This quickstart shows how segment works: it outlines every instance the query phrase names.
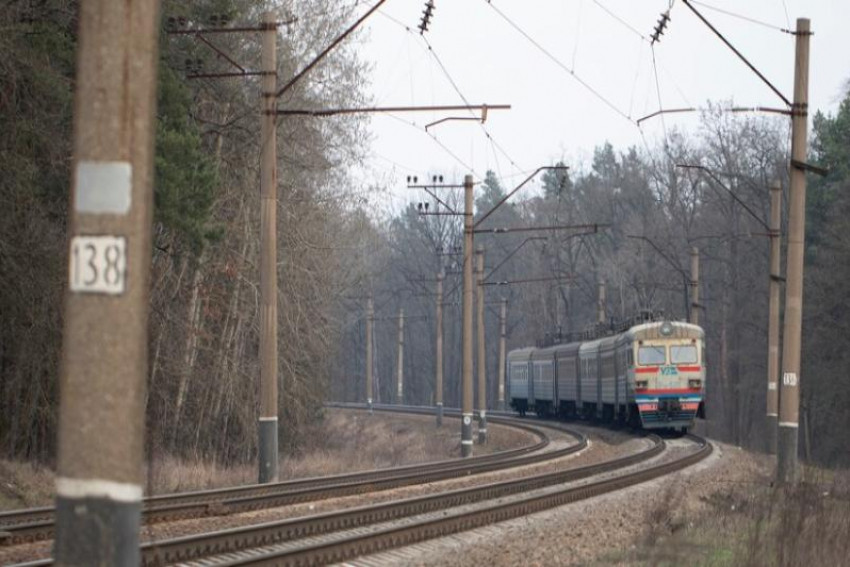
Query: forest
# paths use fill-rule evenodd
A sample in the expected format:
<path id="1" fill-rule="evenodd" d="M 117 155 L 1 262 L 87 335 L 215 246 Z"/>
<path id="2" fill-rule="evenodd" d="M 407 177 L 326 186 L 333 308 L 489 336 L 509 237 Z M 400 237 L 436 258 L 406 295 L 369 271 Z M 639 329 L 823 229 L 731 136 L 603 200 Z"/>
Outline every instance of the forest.
<path id="1" fill-rule="evenodd" d="M 724 101 L 713 101 L 695 131 L 670 128 L 662 142 L 634 147 L 598 146 L 587 163 L 554 162 L 570 169 L 547 171 L 485 221 L 488 228 L 599 225 L 596 231 L 573 229 L 478 235 L 496 280 L 542 280 L 486 288 L 487 374 L 497 376 L 498 301 L 507 299 L 508 349 L 531 345 L 553 333 L 581 331 L 595 324 L 597 282 L 607 284 L 606 318 L 622 321 L 644 310 L 662 311 L 668 318 L 687 319 L 689 254 L 692 247 L 700 249 L 700 319 L 708 337 L 707 431 L 710 436 L 756 450 L 766 449 L 765 408 L 767 362 L 768 240 L 758 219 L 768 220 L 770 183 L 780 182 L 787 203 L 789 151 L 787 118 L 723 113 Z M 146 444 L 149 460 L 166 455 L 231 464 L 251 461 L 255 455 L 258 406 L 259 86 L 253 78 L 188 80 L 190 69 L 220 70 L 226 64 L 190 37 L 167 35 L 160 36 L 153 257 L 151 279 Z M 406 311 L 405 403 L 430 405 L 434 399 L 435 294 L 437 273 L 445 272 L 445 405 L 460 404 L 460 255 L 462 229 L 460 217 L 421 215 L 416 200 L 439 206 L 424 193 L 397 210 L 385 206 L 392 188 L 358 183 L 351 174 L 369 150 L 368 122 L 358 115 L 333 118 L 287 117 L 278 127 L 278 168 L 280 437 L 284 456 L 299 451 L 301 435 L 321 421 L 326 400 L 365 401 L 365 319 L 367 297 L 375 297 L 376 399 L 393 401 L 398 310 Z M 55 456 L 70 168 L 78 2 L 71 0 L 11 0 L 0 14 L 0 214 L 0 457 L 52 463 Z M 850 465 L 850 386 L 842 367 L 850 358 L 850 267 L 850 83 L 836 114 L 813 116 L 809 160 L 829 173 L 808 178 L 800 451 L 805 460 L 823 465 Z M 312 108 L 368 105 L 369 65 L 357 56 L 357 33 L 292 90 L 281 104 Z M 282 28 L 278 57 L 280 76 L 291 76 L 344 29 L 352 14 L 329 0 L 301 0 L 298 23 Z M 258 21 L 256 3 L 245 0 L 165 0 L 162 15 L 201 23 L 225 13 L 230 21 Z M 524 179 L 487 172 L 476 187 L 475 214 L 486 212 Z M 222 34 L 216 44 L 245 65 L 257 67 L 259 45 L 236 35 Z M 458 184 L 467 172 L 454 169 L 432 172 Z M 296 2 L 285 0 L 277 8 L 283 17 L 294 11 Z M 443 192 L 449 206 L 460 206 L 460 192 Z M 496 403 L 496 383 L 489 380 L 488 401 Z"/>

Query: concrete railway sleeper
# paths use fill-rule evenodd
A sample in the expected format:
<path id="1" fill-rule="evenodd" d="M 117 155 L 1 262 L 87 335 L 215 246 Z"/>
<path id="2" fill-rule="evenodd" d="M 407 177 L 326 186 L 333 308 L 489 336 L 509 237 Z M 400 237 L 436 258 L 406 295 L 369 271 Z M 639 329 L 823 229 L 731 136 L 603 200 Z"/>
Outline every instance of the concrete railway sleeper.
<path id="1" fill-rule="evenodd" d="M 464 460 L 456 459 L 378 470 L 288 481 L 272 484 L 244 486 L 153 497 L 147 499 L 143 515 L 145 523 L 150 523 L 233 513 L 357 494 L 452 478 L 529 464 L 560 457 L 584 449 L 588 443 L 582 434 L 568 432 L 579 440 L 575 445 L 556 451 L 540 453 L 550 443 L 548 438 L 538 427 L 506 420 L 504 424 L 531 432 L 538 437 L 538 442 L 524 447 Z M 54 526 L 52 507 L 0 513 L 0 543 L 12 544 L 44 540 L 52 537 Z M 406 414 L 420 412 L 401 410 Z"/>

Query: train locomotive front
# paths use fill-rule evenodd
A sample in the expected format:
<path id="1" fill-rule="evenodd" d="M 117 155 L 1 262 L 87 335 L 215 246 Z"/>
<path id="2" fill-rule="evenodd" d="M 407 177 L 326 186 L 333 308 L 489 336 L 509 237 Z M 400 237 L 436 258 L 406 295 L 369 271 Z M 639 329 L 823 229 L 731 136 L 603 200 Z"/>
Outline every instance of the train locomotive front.
<path id="1" fill-rule="evenodd" d="M 613 422 L 649 429 L 664 428 L 686 431 L 703 410 L 705 380 L 704 333 L 701 327 L 689 323 L 668 321 L 652 321 L 635 325 L 621 332 L 590 340 L 570 342 L 542 349 L 526 348 L 509 352 L 507 359 L 509 397 L 512 407 L 521 414 L 531 410 L 542 416 L 552 414 Z"/>

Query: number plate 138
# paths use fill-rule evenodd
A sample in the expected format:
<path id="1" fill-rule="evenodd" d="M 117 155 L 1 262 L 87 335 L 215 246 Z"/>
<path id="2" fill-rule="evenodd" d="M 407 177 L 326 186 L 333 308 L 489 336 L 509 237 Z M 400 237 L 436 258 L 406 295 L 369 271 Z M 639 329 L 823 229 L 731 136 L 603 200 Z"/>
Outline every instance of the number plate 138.
<path id="1" fill-rule="evenodd" d="M 119 295 L 124 293 L 126 289 L 126 238 L 115 236 L 76 236 L 71 239 L 69 266 L 69 283 L 71 292 L 94 293 L 113 295 Z"/>

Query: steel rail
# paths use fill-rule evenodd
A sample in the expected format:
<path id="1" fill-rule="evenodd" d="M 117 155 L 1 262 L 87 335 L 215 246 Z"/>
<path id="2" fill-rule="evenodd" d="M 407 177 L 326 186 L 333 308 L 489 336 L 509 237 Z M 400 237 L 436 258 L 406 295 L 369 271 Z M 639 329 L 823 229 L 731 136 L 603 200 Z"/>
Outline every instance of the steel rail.
<path id="1" fill-rule="evenodd" d="M 519 465 L 523 462 L 535 462 L 547 458 L 557 458 L 555 452 L 533 455 L 548 446 L 549 440 L 540 430 L 525 424 L 507 423 L 511 426 L 537 434 L 540 441 L 532 445 L 464 460 L 453 459 L 428 463 L 314 478 L 299 479 L 270 484 L 241 486 L 146 498 L 143 518 L 145 523 L 151 523 L 253 510 L 295 503 L 345 496 L 462 476 Z M 0 514 L 0 543 L 12 544 L 49 539 L 54 534 L 53 507 L 45 507 Z M 586 446 L 586 439 L 574 434 L 580 442 L 568 449 L 578 451 Z M 421 413 L 409 410 L 404 413 Z"/>
<path id="2" fill-rule="evenodd" d="M 660 454 L 665 448 L 664 441 L 653 435 L 654 445 L 647 450 L 606 462 L 570 469 L 423 496 L 274 522 L 225 530 L 218 532 L 152 542 L 142 546 L 143 565 L 158 566 L 178 562 L 200 559 L 212 553 L 220 554 L 241 551 L 254 547 L 273 545 L 347 529 L 351 529 L 505 497 L 558 484 L 579 480 L 642 462 Z"/>
<path id="3" fill-rule="evenodd" d="M 649 436 L 654 442 L 651 447 L 643 451 L 601 463 L 482 485 L 435 494 L 291 519 L 235 528 L 211 533 L 187 536 L 147 543 L 141 547 L 142 562 L 149 567 L 203 559 L 212 555 L 240 552 L 266 546 L 296 541 L 303 538 L 328 534 L 342 530 L 352 529 L 486 501 L 586 478 L 643 462 L 661 453 L 665 447 L 663 440 L 653 435 Z M 407 413 L 431 413 L 430 409 L 410 407 L 401 410 Z M 566 428 L 546 423 L 541 426 L 575 435 Z M 50 559 L 25 564 L 29 567 L 51 565 Z M 391 406 L 375 408 L 379 411 L 397 411 L 401 408 Z M 516 421 L 495 417 L 494 422 Z M 312 564 L 312 559 L 308 559 L 306 564 Z M 573 452 L 574 446 L 566 449 Z"/>
<path id="4" fill-rule="evenodd" d="M 708 457 L 713 449 L 710 443 L 700 437 L 688 436 L 700 445 L 699 449 L 683 457 L 628 473 L 579 486 L 566 488 L 545 494 L 538 494 L 507 502 L 497 502 L 493 505 L 451 515 L 444 514 L 436 518 L 428 518 L 411 524 L 389 527 L 368 533 L 355 534 L 329 542 L 308 544 L 300 548 L 275 550 L 230 552 L 232 559 L 214 563 L 219 566 L 266 565 L 323 565 L 349 559 L 485 526 L 623 489 L 679 471 Z M 473 490 L 486 490 L 491 487 L 481 487 Z M 540 483 L 533 488 L 542 488 Z M 264 542 L 257 545 L 270 545 Z"/>

